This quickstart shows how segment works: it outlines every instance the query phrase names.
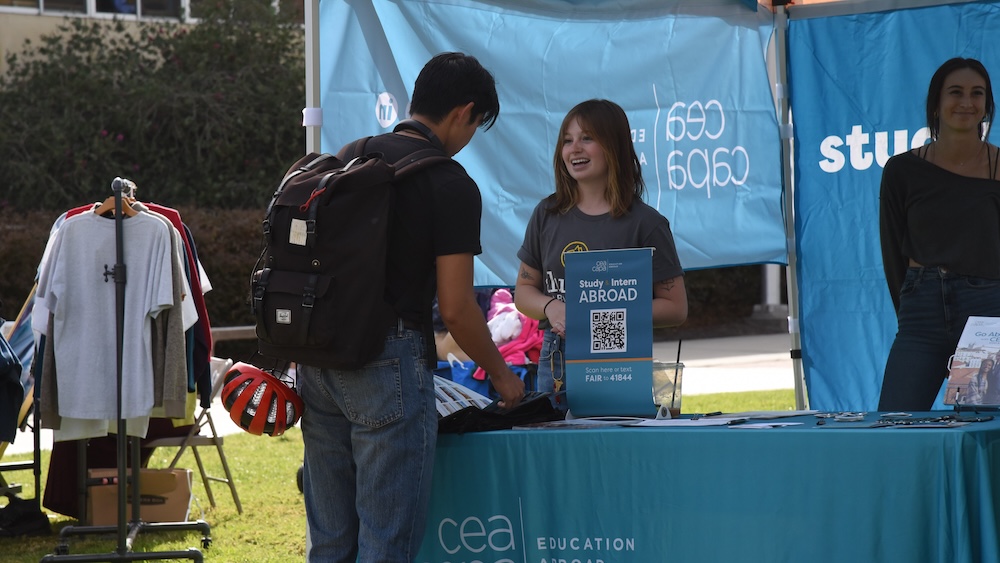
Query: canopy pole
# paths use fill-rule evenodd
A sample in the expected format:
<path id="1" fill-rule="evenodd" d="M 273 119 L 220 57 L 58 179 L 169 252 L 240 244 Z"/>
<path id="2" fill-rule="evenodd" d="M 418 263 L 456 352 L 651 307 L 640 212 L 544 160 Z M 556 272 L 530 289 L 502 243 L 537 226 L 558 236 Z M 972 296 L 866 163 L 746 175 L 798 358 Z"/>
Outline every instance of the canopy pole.
<path id="1" fill-rule="evenodd" d="M 795 401 L 797 410 L 808 409 L 808 400 L 802 363 L 801 338 L 799 328 L 799 302 L 796 271 L 797 257 L 796 250 L 794 204 L 794 175 L 792 169 L 793 142 L 791 112 L 788 97 L 787 62 L 787 40 L 788 16 L 784 5 L 775 5 L 775 34 L 776 82 L 781 143 L 784 215 L 788 263 L 786 270 L 788 313 L 788 330 L 791 338 L 790 353 L 793 364 Z"/>
<path id="2" fill-rule="evenodd" d="M 318 111 L 320 107 L 320 86 L 319 82 L 320 70 L 319 25 L 319 0 L 306 0 L 304 5 L 305 41 L 305 107 L 303 123 L 306 131 L 306 153 L 321 152 L 322 112 Z M 310 110 L 315 111 L 320 120 L 318 124 L 306 116 Z"/>

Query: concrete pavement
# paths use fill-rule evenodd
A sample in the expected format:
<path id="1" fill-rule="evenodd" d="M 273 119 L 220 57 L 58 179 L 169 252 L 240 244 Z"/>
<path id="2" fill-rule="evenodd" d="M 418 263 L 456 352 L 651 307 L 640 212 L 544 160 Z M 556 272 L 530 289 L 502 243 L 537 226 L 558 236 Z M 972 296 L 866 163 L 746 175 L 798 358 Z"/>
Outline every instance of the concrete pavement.
<path id="1" fill-rule="evenodd" d="M 693 395 L 726 392 L 737 392 L 794 388 L 794 368 L 790 356 L 791 336 L 785 333 L 718 338 L 684 340 L 680 344 L 680 357 L 684 367 L 682 386 L 682 395 Z M 672 363 L 678 358 L 678 341 L 673 341 L 654 342 L 653 356 L 656 361 Z"/>
<path id="2" fill-rule="evenodd" d="M 681 342 L 680 357 L 684 367 L 681 389 L 684 396 L 712 393 L 783 389 L 794 389 L 794 369 L 789 354 L 791 338 L 787 333 L 718 338 L 685 340 Z M 228 434 L 242 431 L 231 419 L 218 399 L 212 406 L 213 419 L 220 434 Z M 653 356 L 656 361 L 671 363 L 676 361 L 678 352 L 678 341 L 661 341 L 653 344 Z M 8 446 L 6 454 L 31 452 L 33 445 L 32 432 L 18 432 L 15 442 Z M 52 449 L 52 431 L 42 429 L 41 442 L 43 449 Z"/>

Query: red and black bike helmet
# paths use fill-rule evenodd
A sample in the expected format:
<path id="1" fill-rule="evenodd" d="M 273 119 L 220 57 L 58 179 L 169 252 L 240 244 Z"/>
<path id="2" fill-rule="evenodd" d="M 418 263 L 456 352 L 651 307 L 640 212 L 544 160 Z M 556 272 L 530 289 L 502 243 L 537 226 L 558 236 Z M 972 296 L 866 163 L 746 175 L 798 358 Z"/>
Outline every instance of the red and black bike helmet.
<path id="1" fill-rule="evenodd" d="M 251 434 L 277 436 L 283 434 L 287 428 L 294 426 L 300 418 L 304 409 L 304 405 L 301 399 L 291 386 L 271 373 L 249 364 L 238 362 L 226 373 L 221 396 L 224 406 L 230 414 L 231 419 L 239 426 Z"/>

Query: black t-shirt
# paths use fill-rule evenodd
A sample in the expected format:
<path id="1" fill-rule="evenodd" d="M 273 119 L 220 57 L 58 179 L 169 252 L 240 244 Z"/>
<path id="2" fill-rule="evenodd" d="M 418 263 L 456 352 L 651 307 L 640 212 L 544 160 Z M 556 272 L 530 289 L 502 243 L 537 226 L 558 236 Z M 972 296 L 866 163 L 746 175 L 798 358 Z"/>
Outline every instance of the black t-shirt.
<path id="1" fill-rule="evenodd" d="M 386 300 L 402 319 L 420 324 L 430 332 L 432 304 L 436 293 L 436 257 L 450 254 L 469 253 L 475 255 L 481 253 L 480 226 L 482 208 L 481 195 L 476 184 L 459 163 L 436 164 L 398 183 L 389 239 Z M 386 161 L 395 162 L 416 151 L 432 147 L 428 141 L 390 133 L 377 136 L 369 140 L 365 148 L 366 153 L 380 152 Z"/>
<path id="2" fill-rule="evenodd" d="M 944 267 L 955 274 L 996 280 L 1000 278 L 1000 181 L 962 176 L 939 167 L 909 151 L 890 158 L 884 167 L 880 191 L 880 224 L 883 266 L 890 293 L 897 311 L 899 306 L 899 294 L 910 259 L 926 267 Z"/>

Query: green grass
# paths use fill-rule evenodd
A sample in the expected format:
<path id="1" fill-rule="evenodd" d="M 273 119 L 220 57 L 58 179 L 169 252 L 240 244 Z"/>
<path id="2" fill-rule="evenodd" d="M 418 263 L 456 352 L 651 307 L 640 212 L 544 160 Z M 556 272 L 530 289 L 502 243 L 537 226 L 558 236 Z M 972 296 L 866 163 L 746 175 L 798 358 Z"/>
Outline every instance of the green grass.
<path id="1" fill-rule="evenodd" d="M 242 433 L 226 436 L 224 447 L 243 507 L 243 515 L 238 514 L 228 487 L 222 483 L 212 483 L 217 508 L 210 507 L 193 455 L 186 451 L 178 466 L 193 469 L 193 491 L 196 501 L 192 506 L 192 519 L 204 519 L 211 527 L 211 546 L 203 551 L 205 561 L 280 563 L 304 560 L 305 532 L 305 515 L 302 495 L 298 491 L 295 478 L 302 459 L 303 449 L 300 431 L 294 427 L 278 438 L 262 437 Z M 36 563 L 47 554 L 52 554 L 59 542 L 58 533 L 65 526 L 79 524 L 76 520 L 52 513 L 53 536 L 0 539 L 0 563 Z M 151 552 L 201 549 L 201 533 L 196 531 L 161 532 L 145 531 L 137 535 L 132 552 Z M 116 534 L 106 536 L 71 536 L 68 542 L 69 554 L 115 553 L 118 547 Z M 4 472 L 6 481 L 20 483 L 24 488 L 20 498 L 34 498 L 33 476 L 30 471 Z M 209 475 L 223 475 L 218 456 L 210 448 L 200 448 Z M 149 467 L 166 467 L 177 449 L 169 448 L 155 452 Z M 48 469 L 49 451 L 42 451 L 42 484 L 44 488 Z M 3 462 L 30 460 L 30 454 L 3 457 Z"/>
<path id="2" fill-rule="evenodd" d="M 712 394 L 683 396 L 681 406 L 681 414 L 690 414 L 716 412 L 772 411 L 795 410 L 795 401 L 794 390 L 789 389 L 748 392 L 733 392 Z"/>
<path id="3" fill-rule="evenodd" d="M 303 449 L 300 430 L 293 428 L 278 438 L 260 437 L 244 433 L 225 436 L 225 451 L 236 482 L 244 510 L 242 515 L 238 514 L 228 488 L 223 483 L 212 483 L 217 508 L 210 507 L 193 457 L 188 451 L 178 465 L 193 469 L 195 503 L 192 509 L 192 519 L 203 518 L 211 527 L 212 546 L 203 550 L 204 560 L 231 563 L 248 562 L 263 563 L 304 560 L 305 522 L 303 499 L 297 488 L 295 478 L 302 459 Z M 794 394 L 792 390 L 779 390 L 685 396 L 682 402 L 682 413 L 729 412 L 794 409 Z M 37 563 L 45 556 L 53 553 L 59 541 L 58 531 L 68 525 L 77 525 L 76 520 L 52 513 L 53 536 L 44 537 L 22 537 L 0 540 L 0 563 Z M 201 535 L 197 532 L 146 532 L 139 533 L 133 547 L 133 552 L 157 552 L 201 548 Z M 117 535 L 106 536 L 73 536 L 68 539 L 69 554 L 116 553 Z M 31 471 L 4 472 L 5 480 L 23 485 L 22 498 L 35 498 Z M 218 455 L 204 447 L 201 451 L 209 474 L 222 475 Z M 149 467 L 166 467 L 176 450 L 171 448 L 155 452 Z M 49 462 L 49 451 L 42 451 L 42 484 L 44 488 Z M 4 456 L 3 462 L 30 460 L 30 454 Z"/>

